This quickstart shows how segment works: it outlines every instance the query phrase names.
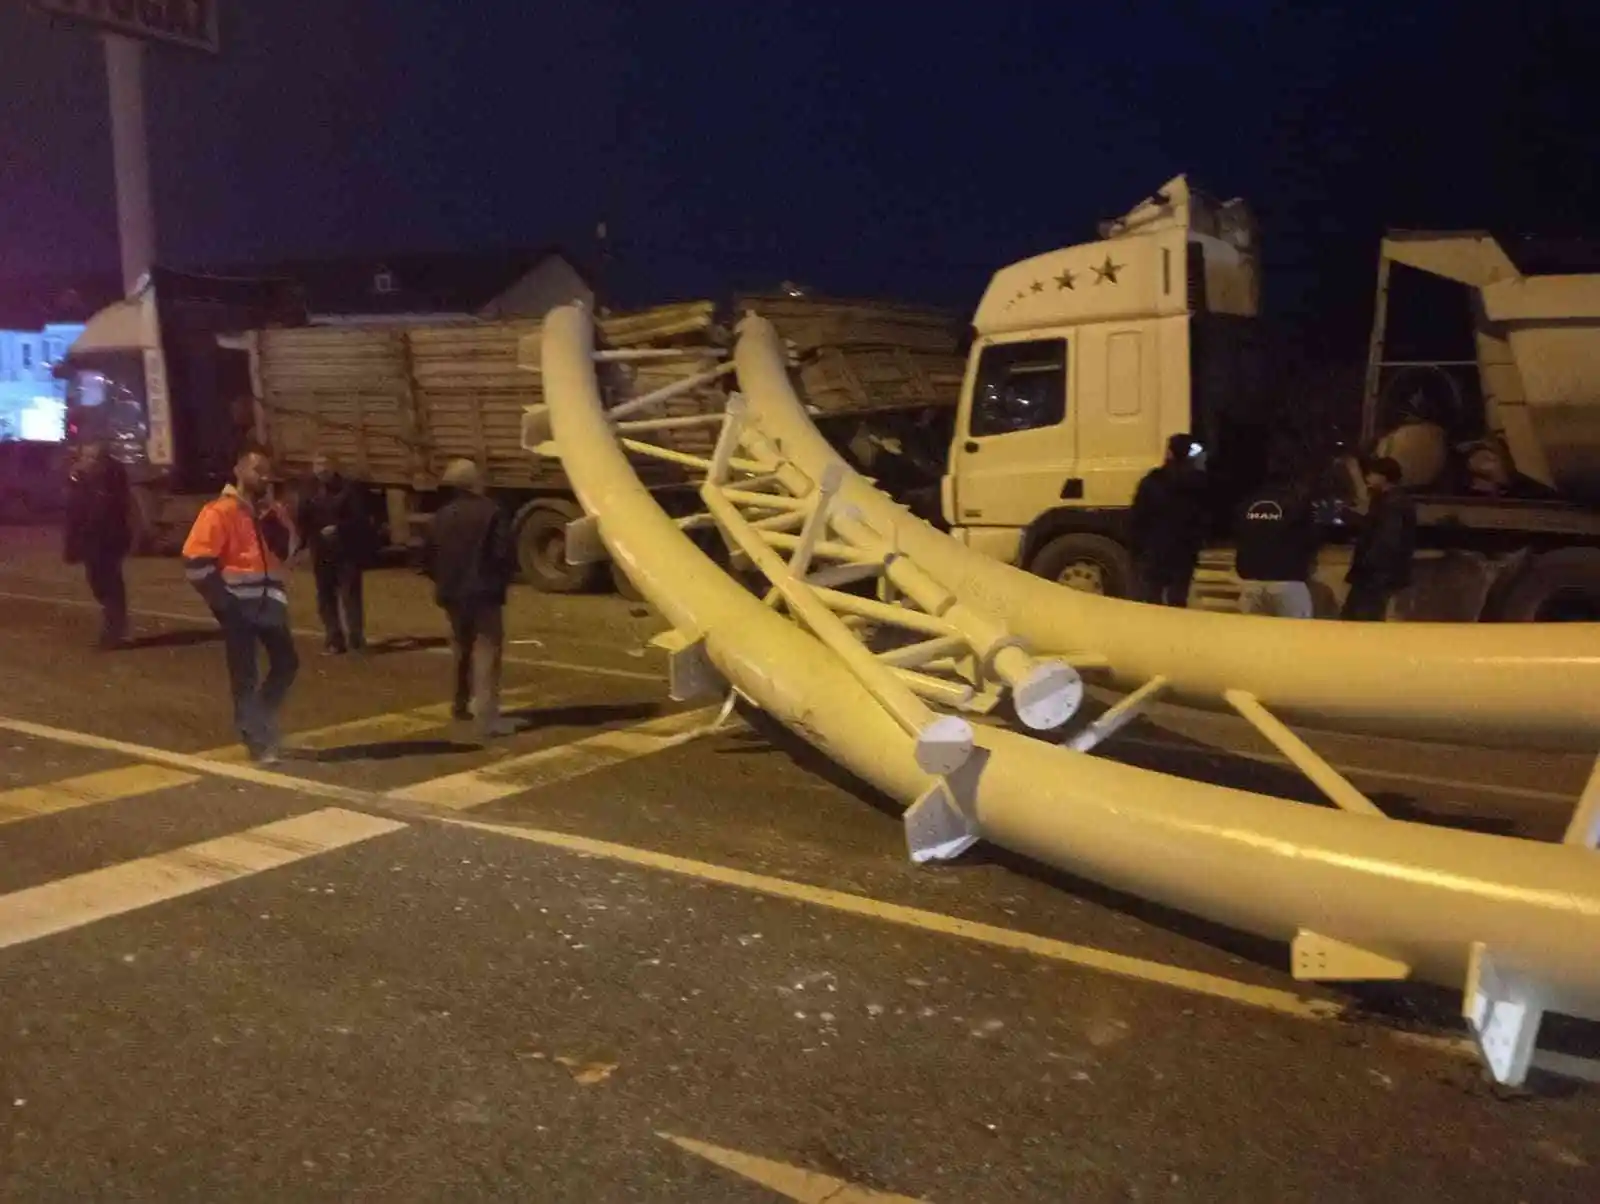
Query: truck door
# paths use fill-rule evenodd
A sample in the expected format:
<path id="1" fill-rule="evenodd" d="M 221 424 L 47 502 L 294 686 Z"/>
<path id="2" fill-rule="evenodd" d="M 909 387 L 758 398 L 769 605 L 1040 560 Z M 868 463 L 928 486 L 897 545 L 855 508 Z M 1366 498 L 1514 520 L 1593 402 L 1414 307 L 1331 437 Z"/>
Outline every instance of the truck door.
<path id="1" fill-rule="evenodd" d="M 1160 425 L 1159 363 L 1155 350 L 1154 328 L 1138 324 L 1089 327 L 1077 343 L 1079 386 L 1077 434 L 1078 469 L 1085 482 L 1085 503 L 1097 507 L 1129 507 L 1142 476 L 1164 458 L 1164 437 Z"/>
<path id="2" fill-rule="evenodd" d="M 1070 371 L 1070 337 L 1064 336 L 982 344 L 968 389 L 963 399 L 950 459 L 950 522 L 955 526 L 1024 528 L 1042 513 L 1081 496 L 1083 483 L 1077 472 L 1077 426 Z"/>

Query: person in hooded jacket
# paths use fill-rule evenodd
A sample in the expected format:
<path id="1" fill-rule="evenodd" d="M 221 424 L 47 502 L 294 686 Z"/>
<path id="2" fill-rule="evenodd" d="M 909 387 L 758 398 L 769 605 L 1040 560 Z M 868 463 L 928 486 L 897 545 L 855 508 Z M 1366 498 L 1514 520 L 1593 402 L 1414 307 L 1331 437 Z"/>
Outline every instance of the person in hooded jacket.
<path id="1" fill-rule="evenodd" d="M 1340 615 L 1347 621 L 1385 622 L 1393 595 L 1409 586 L 1416 539 L 1416 507 L 1402 485 L 1403 471 L 1396 460 L 1386 457 L 1377 459 L 1367 469 L 1366 482 L 1370 498 L 1368 510 L 1361 523 L 1346 579 L 1350 588 Z"/>
<path id="2" fill-rule="evenodd" d="M 360 489 L 341 475 L 334 456 L 320 452 L 313 458 L 313 487 L 300 501 L 296 522 L 312 558 L 318 611 L 326 636 L 325 653 L 334 655 L 365 649 L 363 574 L 373 552 L 374 534 Z"/>
<path id="3" fill-rule="evenodd" d="M 481 474 L 472 460 L 455 460 L 447 466 L 440 483 L 454 494 L 436 513 L 430 525 L 424 551 L 424 570 L 434 581 L 436 601 L 449 618 L 455 654 L 454 719 L 475 719 L 480 739 L 511 734 L 514 728 L 499 717 L 499 697 L 504 638 L 503 611 L 516 562 L 510 523 L 504 510 L 486 494 Z"/>
<path id="4" fill-rule="evenodd" d="M 132 547 L 131 491 L 125 467 L 112 456 L 107 442 L 97 441 L 86 444 L 70 473 L 64 532 L 64 558 L 68 564 L 83 564 L 91 593 L 102 609 L 102 628 L 98 644 L 103 649 L 114 649 L 126 644 L 128 619 L 123 564 Z"/>
<path id="5" fill-rule="evenodd" d="M 1137 600 L 1185 608 L 1207 529 L 1205 455 L 1202 445 L 1188 432 L 1170 436 L 1164 464 L 1146 474 L 1138 486 L 1131 508 L 1130 531 L 1135 557 Z"/>

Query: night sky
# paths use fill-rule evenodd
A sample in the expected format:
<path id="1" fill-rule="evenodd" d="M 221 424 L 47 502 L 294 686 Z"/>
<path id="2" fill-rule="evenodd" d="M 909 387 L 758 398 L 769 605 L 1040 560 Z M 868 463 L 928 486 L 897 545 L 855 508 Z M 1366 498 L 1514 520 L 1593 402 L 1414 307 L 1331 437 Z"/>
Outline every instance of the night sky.
<path id="1" fill-rule="evenodd" d="M 1533 0 L 1499 9 L 1436 0 L 1332 5 L 1249 2 L 1089 5 L 1000 1 L 949 7 L 960 19 L 932 17 L 938 6 L 869 0 L 836 4 L 503 0 L 222 0 L 225 50 L 220 60 L 159 47 L 149 57 L 151 128 L 162 258 L 188 267 L 306 255 L 564 244 L 588 257 L 596 220 L 608 220 L 617 252 L 614 299 L 625 304 L 800 281 L 835 295 L 878 295 L 972 307 L 989 272 L 1007 261 L 1080 240 L 1181 170 L 1212 192 L 1249 198 L 1265 227 L 1267 305 L 1312 326 L 1359 329 L 1382 225 L 1600 231 L 1600 22 L 1591 0 Z M 95 40 L 0 0 L 0 164 L 0 279 L 117 268 L 103 66 Z"/>

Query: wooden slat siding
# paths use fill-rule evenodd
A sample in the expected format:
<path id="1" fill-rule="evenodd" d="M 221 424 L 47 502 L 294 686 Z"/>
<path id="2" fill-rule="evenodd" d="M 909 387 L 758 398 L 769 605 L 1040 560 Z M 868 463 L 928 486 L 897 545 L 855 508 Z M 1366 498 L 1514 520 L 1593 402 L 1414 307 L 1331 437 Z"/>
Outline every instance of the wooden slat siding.
<path id="1" fill-rule="evenodd" d="M 410 453 L 397 416 L 406 381 L 400 340 L 389 330 L 354 331 L 326 327 L 261 331 L 261 377 L 268 438 L 285 469 L 303 473 L 317 449 L 332 452 L 353 470 L 364 460 L 372 477 L 400 474 Z"/>
<path id="2" fill-rule="evenodd" d="M 262 379 L 269 434 L 290 471 L 304 471 L 318 447 L 335 453 L 363 480 L 380 487 L 432 488 L 449 459 L 472 458 L 497 488 L 564 488 L 559 463 L 533 457 L 520 447 L 521 412 L 543 398 L 537 362 L 539 322 L 509 320 L 395 328 L 332 327 L 262 332 Z M 767 314 L 803 353 L 796 381 L 803 399 L 823 413 L 849 414 L 956 402 L 965 366 L 956 349 L 956 325 L 943 313 L 913 307 L 810 299 L 745 297 L 739 303 Z M 609 315 L 599 320 L 601 339 L 615 347 L 668 343 L 709 347 L 724 340 L 711 301 L 692 301 L 637 313 Z M 608 395 L 637 395 L 705 369 L 709 359 L 608 365 L 601 371 Z M 653 434 L 652 440 L 691 454 L 710 455 L 717 429 L 709 426 Z M 657 412 L 664 416 L 686 416 L 722 406 L 724 388 L 717 384 L 671 400 Z M 649 463 L 645 472 L 654 479 L 681 475 Z"/>
<path id="3" fill-rule="evenodd" d="M 543 400 L 539 374 L 519 363 L 519 342 L 541 330 L 538 321 L 511 320 L 409 327 L 328 327 L 262 332 L 261 376 L 269 433 L 290 472 L 304 472 L 317 449 L 332 451 L 363 481 L 381 487 L 433 488 L 447 461 L 461 456 L 479 463 L 492 485 L 508 488 L 564 488 L 559 463 L 535 458 L 520 447 L 522 411 Z M 608 343 L 617 346 L 674 341 L 691 345 L 708 343 L 715 333 L 713 303 L 697 301 L 602 318 L 599 326 Z M 711 448 L 702 430 L 662 433 L 662 442 L 700 455 Z M 703 362 L 650 366 L 646 379 L 660 384 L 703 369 Z M 665 412 L 692 413 L 721 400 L 714 390 L 700 390 L 693 396 L 674 400 Z"/>

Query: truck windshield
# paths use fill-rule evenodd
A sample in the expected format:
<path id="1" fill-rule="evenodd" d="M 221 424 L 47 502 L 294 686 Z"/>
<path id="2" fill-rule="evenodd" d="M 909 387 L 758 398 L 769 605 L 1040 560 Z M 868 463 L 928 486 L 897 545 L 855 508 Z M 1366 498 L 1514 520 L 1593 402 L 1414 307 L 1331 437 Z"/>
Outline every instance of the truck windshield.
<path id="1" fill-rule="evenodd" d="M 102 353 L 69 361 L 65 368 L 67 385 L 66 426 L 68 443 L 79 444 L 105 439 L 111 445 L 114 457 L 127 464 L 143 464 L 147 455 L 148 423 L 143 358 L 138 351 Z"/>

